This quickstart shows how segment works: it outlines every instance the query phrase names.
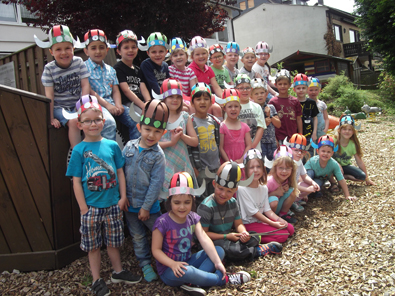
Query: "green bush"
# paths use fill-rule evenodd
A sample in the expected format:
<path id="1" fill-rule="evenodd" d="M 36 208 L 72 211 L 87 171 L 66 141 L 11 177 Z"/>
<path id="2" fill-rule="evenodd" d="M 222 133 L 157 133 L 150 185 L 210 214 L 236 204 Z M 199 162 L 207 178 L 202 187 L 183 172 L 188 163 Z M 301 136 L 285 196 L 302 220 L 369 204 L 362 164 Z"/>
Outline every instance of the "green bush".
<path id="1" fill-rule="evenodd" d="M 325 101 L 338 98 L 342 95 L 340 88 L 342 86 L 348 86 L 353 87 L 353 85 L 351 81 L 343 74 L 341 75 L 337 75 L 328 79 L 328 84 L 324 87 L 320 96 L 322 97 Z"/>
<path id="2" fill-rule="evenodd" d="M 337 91 L 340 96 L 335 101 L 336 105 L 340 106 L 344 108 L 348 107 L 350 111 L 354 113 L 361 112 L 361 108 L 364 104 L 365 99 L 366 101 L 366 96 L 359 90 L 358 90 L 351 85 L 341 85 L 338 89 Z"/>
<path id="3" fill-rule="evenodd" d="M 391 75 L 386 72 L 382 72 L 379 77 L 380 84 L 379 82 L 380 95 L 384 98 L 382 99 L 384 99 L 392 101 L 395 101 L 395 77 Z"/>

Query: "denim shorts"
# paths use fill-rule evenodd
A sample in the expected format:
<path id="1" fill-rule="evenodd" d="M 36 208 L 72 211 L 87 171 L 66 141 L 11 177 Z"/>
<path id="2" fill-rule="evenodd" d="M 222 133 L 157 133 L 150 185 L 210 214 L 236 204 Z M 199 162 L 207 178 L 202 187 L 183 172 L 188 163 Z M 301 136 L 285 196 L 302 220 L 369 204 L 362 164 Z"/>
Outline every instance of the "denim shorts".
<path id="1" fill-rule="evenodd" d="M 62 113 L 62 109 L 64 109 L 70 113 L 76 112 L 74 108 L 54 108 L 53 115 L 54 113 L 54 118 L 55 118 L 63 125 L 61 126 L 66 126 L 66 125 L 69 120 L 64 117 Z"/>
<path id="2" fill-rule="evenodd" d="M 80 229 L 81 237 L 81 242 L 80 246 L 83 251 L 88 252 L 100 248 L 102 244 L 103 239 L 106 246 L 114 247 L 118 247 L 122 246 L 124 240 L 123 223 L 123 214 L 118 205 L 114 205 L 107 208 L 100 208 L 90 207 L 87 213 L 81 216 L 81 225 Z"/>

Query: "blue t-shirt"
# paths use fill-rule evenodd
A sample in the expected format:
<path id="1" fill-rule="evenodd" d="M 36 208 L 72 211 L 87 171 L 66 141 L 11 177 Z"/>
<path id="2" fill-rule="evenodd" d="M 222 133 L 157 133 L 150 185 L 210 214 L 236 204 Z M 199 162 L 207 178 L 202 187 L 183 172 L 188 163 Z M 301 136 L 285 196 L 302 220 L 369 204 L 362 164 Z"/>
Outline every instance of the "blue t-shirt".
<path id="1" fill-rule="evenodd" d="M 80 177 L 82 182 L 83 190 L 87 205 L 99 208 L 106 208 L 117 204 L 120 198 L 117 174 L 117 169 L 122 168 L 125 162 L 118 144 L 114 141 L 103 138 L 101 141 L 93 142 L 82 142 L 74 147 L 66 174 L 69 177 Z"/>
<path id="2" fill-rule="evenodd" d="M 305 165 L 305 169 L 307 170 L 312 169 L 314 172 L 317 179 L 321 177 L 328 178 L 333 174 L 334 174 L 337 180 L 340 181 L 344 179 L 343 175 L 337 162 L 332 158 L 330 158 L 326 166 L 327 167 L 322 168 L 319 163 L 319 156 L 317 155 L 308 160 Z"/>
<path id="3" fill-rule="evenodd" d="M 145 83 L 150 95 L 152 96 L 151 90 L 154 90 L 156 94 L 160 95 L 160 88 L 162 84 L 165 79 L 170 77 L 169 71 L 167 63 L 163 61 L 161 66 L 160 66 L 155 63 L 149 58 L 148 58 L 142 62 L 140 67 L 142 71 Z"/>

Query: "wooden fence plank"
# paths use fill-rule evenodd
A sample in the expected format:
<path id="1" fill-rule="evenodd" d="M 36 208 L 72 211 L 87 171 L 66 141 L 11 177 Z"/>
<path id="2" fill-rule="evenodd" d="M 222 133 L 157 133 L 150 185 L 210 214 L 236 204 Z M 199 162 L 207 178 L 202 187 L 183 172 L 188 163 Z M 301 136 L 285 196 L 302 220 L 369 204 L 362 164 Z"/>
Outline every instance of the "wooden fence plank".
<path id="1" fill-rule="evenodd" d="M 2 251 L 2 244 L 0 241 L 0 254 L 8 253 L 31 252 L 31 249 L 16 212 L 2 175 L 0 171 L 0 225 L 7 243 L 7 250 L 9 247 L 9 252 Z"/>
<path id="2" fill-rule="evenodd" d="M 12 58 L 13 63 L 14 61 L 15 78 L 16 84 L 16 88 L 20 88 L 21 83 L 20 80 L 19 64 L 19 60 L 17 55 L 13 55 Z"/>
<path id="3" fill-rule="evenodd" d="M 49 49 L 44 49 L 44 56 L 46 57 L 47 61 L 47 63 L 52 62 L 50 61 L 54 60 L 53 56 L 50 54 Z"/>
<path id="4" fill-rule="evenodd" d="M 47 177 L 49 178 L 49 155 L 48 132 L 48 126 L 50 123 L 45 120 L 49 118 L 49 104 L 41 101 L 33 100 L 30 98 L 22 96 L 22 100 L 31 128 L 43 162 L 47 173 Z"/>
<path id="5" fill-rule="evenodd" d="M 44 50 L 41 48 L 37 46 L 35 48 L 35 55 L 37 59 L 36 75 L 37 79 L 38 89 L 38 93 L 42 95 L 45 95 L 45 89 L 42 83 L 41 82 L 41 75 L 42 75 L 45 64 L 44 59 Z"/>
<path id="6" fill-rule="evenodd" d="M 52 248 L 40 216 L 38 212 L 26 180 L 13 143 L 3 114 L 12 110 L 7 109 L 3 109 L 2 103 L 10 99 L 3 94 L 5 93 L 0 93 L 0 105 L 1 109 L 0 116 L 0 143 L 2 143 L 2 153 L 0 153 L 0 169 L 2 172 L 4 179 L 17 212 L 29 241 L 31 247 L 33 251 L 38 251 L 51 250 Z M 18 128 L 19 127 L 11 126 L 10 129 Z M 35 168 L 31 173 L 36 174 Z M 14 108 L 19 112 L 21 111 Z"/>
<path id="7" fill-rule="evenodd" d="M 29 91 L 29 84 L 27 72 L 26 62 L 25 51 L 24 53 L 23 51 L 18 54 L 18 58 L 20 63 L 21 70 L 20 75 L 20 86 L 19 88 L 24 90 Z"/>
<path id="8" fill-rule="evenodd" d="M 5 238 L 1 229 L 0 230 L 0 254 L 8 254 L 10 253 L 10 249 L 8 247 L 7 242 Z"/>
<path id="9" fill-rule="evenodd" d="M 35 70 L 36 65 L 35 62 L 34 52 L 34 48 L 29 48 L 26 52 L 28 68 L 28 74 L 30 83 L 29 86 L 29 91 L 36 93 L 37 93 L 38 88 L 37 86 L 37 82 Z"/>
<path id="10" fill-rule="evenodd" d="M 16 94 L 8 94 L 7 98 L 0 101 L 0 105 L 3 111 L 4 117 L 21 166 L 36 206 L 49 238 L 53 243 L 53 234 L 50 193 L 48 176 L 41 158 L 39 150 L 32 131 L 20 96 Z M 40 119 L 46 123 L 46 118 L 44 114 Z"/>

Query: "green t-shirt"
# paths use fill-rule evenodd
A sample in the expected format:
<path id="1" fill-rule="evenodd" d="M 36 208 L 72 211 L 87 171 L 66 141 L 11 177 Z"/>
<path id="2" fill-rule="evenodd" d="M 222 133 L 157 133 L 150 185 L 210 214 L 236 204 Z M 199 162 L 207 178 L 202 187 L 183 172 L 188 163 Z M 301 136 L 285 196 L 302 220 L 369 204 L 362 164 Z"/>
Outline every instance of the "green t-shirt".
<path id="1" fill-rule="evenodd" d="M 230 76 L 228 70 L 227 70 L 223 67 L 222 66 L 222 70 L 220 70 L 212 66 L 211 67 L 215 75 L 215 78 L 220 87 L 223 89 L 225 88 L 224 81 L 228 83 L 232 82 L 231 81 Z"/>
<path id="2" fill-rule="evenodd" d="M 315 174 L 315 178 L 324 178 L 328 179 L 332 174 L 334 174 L 337 180 L 340 181 L 344 179 L 339 166 L 338 164 L 333 158 L 329 159 L 328 163 L 327 163 L 326 167 L 322 168 L 319 163 L 319 156 L 317 155 L 313 157 L 312 157 L 306 162 L 305 167 L 306 170 L 312 169 L 313 170 Z"/>
<path id="3" fill-rule="evenodd" d="M 351 165 L 352 157 L 357 153 L 355 143 L 351 140 L 349 140 L 349 142 L 347 146 L 346 147 L 340 146 L 339 145 L 339 149 L 335 154 L 334 152 L 333 158 L 342 166 L 344 166 Z M 336 141 L 335 144 L 336 146 Z M 340 151 L 341 149 L 341 153 Z"/>

